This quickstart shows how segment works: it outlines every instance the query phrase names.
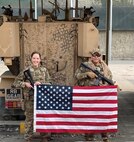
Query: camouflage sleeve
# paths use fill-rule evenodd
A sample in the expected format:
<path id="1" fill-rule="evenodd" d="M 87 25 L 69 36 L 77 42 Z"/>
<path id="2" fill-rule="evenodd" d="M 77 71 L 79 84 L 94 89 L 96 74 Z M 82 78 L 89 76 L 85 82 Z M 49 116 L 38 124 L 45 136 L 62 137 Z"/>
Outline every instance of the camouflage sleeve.
<path id="1" fill-rule="evenodd" d="M 104 61 L 100 61 L 102 62 L 102 66 L 104 71 L 104 76 L 107 77 L 107 78 L 112 80 L 113 76 L 112 77 L 112 73 L 110 69 L 106 64 Z"/>
<path id="2" fill-rule="evenodd" d="M 25 87 L 24 80 L 24 76 L 23 72 L 20 72 L 18 76 L 16 77 L 14 82 L 13 83 L 14 88 L 15 87 L 19 87 L 24 88 Z"/>
<path id="3" fill-rule="evenodd" d="M 113 75 L 112 77 L 112 73 L 109 68 L 107 78 L 111 79 L 112 81 Z"/>
<path id="4" fill-rule="evenodd" d="M 87 78 L 87 74 L 85 72 L 82 67 L 81 67 L 77 69 L 75 73 L 75 77 L 77 80 L 81 80 L 82 79 Z"/>
<path id="5" fill-rule="evenodd" d="M 51 83 L 52 82 L 51 78 L 47 69 L 46 68 L 45 75 L 45 83 Z"/>

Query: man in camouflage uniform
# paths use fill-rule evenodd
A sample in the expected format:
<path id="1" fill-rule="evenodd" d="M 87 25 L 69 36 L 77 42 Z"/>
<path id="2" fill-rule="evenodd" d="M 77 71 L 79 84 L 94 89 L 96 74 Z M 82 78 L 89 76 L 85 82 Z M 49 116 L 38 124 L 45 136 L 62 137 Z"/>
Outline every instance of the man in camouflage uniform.
<path id="1" fill-rule="evenodd" d="M 24 72 L 25 70 L 21 72 L 20 73 L 16 78 L 13 84 L 14 87 L 19 87 L 23 88 L 24 100 L 24 107 L 26 119 L 25 120 L 25 132 L 24 137 L 26 141 L 27 142 L 31 142 L 31 140 L 33 136 L 33 115 L 34 97 L 34 92 L 33 87 L 29 80 L 25 77 Z M 47 69 L 42 66 L 41 67 L 40 61 L 41 63 L 41 57 L 39 53 L 37 52 L 33 52 L 31 55 L 31 61 L 32 63 L 30 67 L 27 68 L 31 71 L 30 72 L 34 83 L 34 85 L 38 85 L 44 83 L 50 83 L 50 77 Z M 42 142 L 46 142 L 48 134 L 41 134 L 42 136 Z"/>
<path id="2" fill-rule="evenodd" d="M 97 49 L 91 52 L 91 58 L 89 58 L 87 62 L 84 62 L 84 64 L 91 67 L 92 69 L 97 70 L 102 74 L 109 79 L 112 79 L 112 74 L 110 70 L 107 65 L 106 65 L 104 61 L 101 60 L 101 55 L 99 49 Z M 75 77 L 77 81 L 77 85 L 82 86 L 95 86 L 96 81 L 97 77 L 96 79 L 96 74 L 91 71 L 88 71 L 90 70 L 83 68 L 85 67 L 81 67 L 76 70 Z M 93 141 L 94 139 L 94 135 L 92 134 L 85 134 L 85 139 L 88 141 Z M 101 135 L 104 142 L 109 142 L 107 133 L 102 133 Z M 99 86 L 108 85 L 106 82 L 99 81 Z"/>

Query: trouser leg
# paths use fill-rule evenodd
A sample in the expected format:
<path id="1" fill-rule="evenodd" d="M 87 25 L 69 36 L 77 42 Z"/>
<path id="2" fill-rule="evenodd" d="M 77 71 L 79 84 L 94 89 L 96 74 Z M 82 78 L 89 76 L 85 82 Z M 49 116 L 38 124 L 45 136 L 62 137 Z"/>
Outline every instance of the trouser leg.
<path id="1" fill-rule="evenodd" d="M 101 133 L 101 136 L 103 140 L 103 142 L 109 142 L 108 137 L 108 133 Z"/>
<path id="2" fill-rule="evenodd" d="M 40 133 L 41 137 L 42 137 L 42 141 L 40 142 L 48 142 L 49 139 L 51 139 L 51 133 Z"/>
<path id="3" fill-rule="evenodd" d="M 25 124 L 25 131 L 24 138 L 26 141 L 30 141 L 32 139 L 33 133 L 33 101 L 29 101 L 29 100 L 25 102 L 25 117 L 26 115 Z"/>
<path id="4" fill-rule="evenodd" d="M 85 140 L 88 141 L 93 141 L 94 139 L 94 135 L 92 134 L 85 134 Z"/>

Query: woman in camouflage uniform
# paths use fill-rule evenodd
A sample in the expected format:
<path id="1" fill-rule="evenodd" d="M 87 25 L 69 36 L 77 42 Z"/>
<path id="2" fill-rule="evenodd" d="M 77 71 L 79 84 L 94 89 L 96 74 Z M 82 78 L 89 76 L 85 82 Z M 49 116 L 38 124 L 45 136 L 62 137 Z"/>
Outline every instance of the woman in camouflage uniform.
<path id="1" fill-rule="evenodd" d="M 97 70 L 102 74 L 109 79 L 112 79 L 112 74 L 110 70 L 106 64 L 101 59 L 101 55 L 98 49 L 92 52 L 91 53 L 91 58 L 86 62 L 83 63 L 88 66 L 89 66 L 93 69 Z M 82 67 L 81 67 L 76 70 L 75 77 L 77 81 L 77 85 L 82 86 L 95 86 L 96 80 L 96 74 L 91 71 L 89 71 L 89 70 Z M 85 134 L 85 139 L 88 141 L 93 141 L 94 139 L 94 135 L 92 134 Z M 108 142 L 108 137 L 107 133 L 102 133 L 101 135 L 104 142 Z M 105 82 L 100 81 L 99 84 L 99 86 L 107 85 L 107 83 Z"/>
<path id="2" fill-rule="evenodd" d="M 34 94 L 33 87 L 29 80 L 24 76 L 24 71 L 20 72 L 20 73 L 16 78 L 14 84 L 13 82 L 13 86 L 18 87 L 19 87 L 23 88 L 24 100 L 24 107 L 26 119 L 25 120 L 25 133 L 24 137 L 26 141 L 26 142 L 30 142 L 33 136 L 33 112 L 34 98 Z M 26 69 L 29 69 L 34 83 L 34 85 L 38 85 L 44 83 L 50 83 L 50 76 L 47 69 L 45 67 L 41 66 L 41 57 L 40 53 L 36 52 L 33 52 L 31 55 L 31 66 L 30 66 Z M 42 142 L 46 142 L 47 140 L 46 134 L 44 137 L 44 134 L 40 134 L 42 135 Z"/>

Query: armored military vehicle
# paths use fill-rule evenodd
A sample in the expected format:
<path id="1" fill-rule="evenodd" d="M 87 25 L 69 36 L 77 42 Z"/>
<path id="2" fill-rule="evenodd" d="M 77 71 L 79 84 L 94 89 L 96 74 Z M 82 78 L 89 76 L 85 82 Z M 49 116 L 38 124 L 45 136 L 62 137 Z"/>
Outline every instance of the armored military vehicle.
<path id="1" fill-rule="evenodd" d="M 95 48 L 98 48 L 99 33 L 96 27 L 97 25 L 94 17 L 92 16 L 93 12 L 91 12 L 92 8 L 90 8 L 88 13 L 88 9 L 85 9 L 85 14 L 82 15 L 85 17 L 70 18 L 69 14 L 65 20 L 61 21 L 55 20 L 56 18 L 53 19 L 50 14 L 39 16 L 37 20 L 29 20 L 25 21 L 24 19 L 20 20 L 13 20 L 6 17 L 5 15 L 1 16 L 0 33 L 0 56 L 4 63 L 8 68 L 9 70 L 4 72 L 1 76 L 0 89 L 0 97 L 4 100 L 5 106 L 4 112 L 2 115 L 5 120 L 14 119 L 14 116 L 23 114 L 23 111 L 21 111 L 21 101 L 23 98 L 23 92 L 18 88 L 12 88 L 12 84 L 15 78 L 19 73 L 22 70 L 30 64 L 30 54 L 34 51 L 39 51 L 42 56 L 42 62 L 44 66 L 48 68 L 54 84 L 75 85 L 74 74 L 75 71 L 82 59 L 89 56 L 89 52 Z"/>

